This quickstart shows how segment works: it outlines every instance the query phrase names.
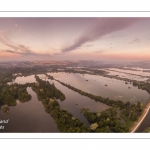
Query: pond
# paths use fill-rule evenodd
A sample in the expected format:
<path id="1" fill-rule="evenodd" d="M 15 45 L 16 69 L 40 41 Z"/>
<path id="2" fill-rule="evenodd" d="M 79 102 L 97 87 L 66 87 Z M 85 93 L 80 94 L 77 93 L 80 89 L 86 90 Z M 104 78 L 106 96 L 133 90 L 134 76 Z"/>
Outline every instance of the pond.
<path id="1" fill-rule="evenodd" d="M 125 78 L 133 80 L 142 81 L 146 81 L 150 78 L 147 77 L 135 75 L 125 73 L 121 72 L 111 71 L 113 70 L 106 70 L 109 71 L 108 75 L 119 76 L 117 77 Z"/>
<path id="2" fill-rule="evenodd" d="M 31 93 L 32 99 L 28 102 L 22 103 L 21 104 L 19 100 L 17 100 L 17 106 L 9 107 L 10 111 L 10 113 L 6 115 L 4 113 L 1 109 L 0 112 L 0 118 L 1 120 L 5 120 L 9 119 L 9 122 L 6 124 L 1 124 L 5 126 L 4 129 L 1 129 L 0 132 L 33 132 L 59 132 L 59 129 L 58 131 L 57 126 L 50 114 L 46 113 L 42 104 L 37 98 L 36 94 L 32 89 L 28 87 L 27 90 L 30 95 Z M 24 79 L 23 77 L 22 81 Z"/>
<path id="3" fill-rule="evenodd" d="M 123 69 L 115 68 L 108 68 L 108 72 L 109 70 L 116 71 L 124 73 L 132 74 L 146 77 L 150 77 L 150 73 L 148 72 L 146 72 L 142 71 L 146 69 L 140 70 L 142 69 L 136 70 Z M 131 69 L 133 69 L 132 67 Z"/>
<path id="4" fill-rule="evenodd" d="M 136 87 L 132 86 L 131 84 L 127 84 L 123 81 L 118 80 L 100 76 L 87 74 L 71 73 L 60 72 L 58 73 L 48 73 L 56 79 L 89 93 L 90 93 L 104 97 L 109 97 L 110 99 L 128 101 L 135 102 L 139 100 L 145 104 L 149 98 L 149 94 L 145 91 L 141 90 Z M 25 103 L 21 103 L 18 99 L 17 102 L 17 106 L 9 107 L 11 112 L 7 115 L 4 114 L 3 111 L 0 111 L 1 120 L 5 119 L 9 119 L 9 123 L 5 125 L 5 129 L 0 131 L 1 132 L 59 132 L 56 124 L 50 114 L 46 113 L 44 107 L 41 102 L 37 99 L 37 95 L 32 89 L 28 87 L 27 90 L 32 97 L 31 101 Z M 95 112 L 102 111 L 110 107 L 100 102 L 95 102 L 95 101 L 72 90 L 64 86 L 57 81 L 48 79 L 44 74 L 37 75 L 43 80 L 45 80 L 55 84 L 55 86 L 65 94 L 66 98 L 64 101 L 57 100 L 59 103 L 61 109 L 65 109 L 69 112 L 73 114 L 73 116 L 77 118 L 84 123 L 89 127 L 90 125 L 84 115 L 79 111 L 83 108 L 87 108 Z M 37 82 L 34 75 L 23 77 L 17 77 L 14 82 L 21 84 Z M 137 132 L 142 131 L 145 126 L 140 129 L 140 126 Z M 146 116 L 144 121 L 149 122 Z"/>
<path id="5" fill-rule="evenodd" d="M 73 73 L 70 73 L 61 72 L 57 73 L 48 73 L 48 74 L 61 81 L 65 83 L 69 84 L 74 87 L 84 91 L 90 93 L 97 95 L 99 95 L 103 97 L 107 97 L 111 99 L 117 100 L 119 99 L 125 102 L 127 101 L 134 102 L 140 101 L 145 104 L 149 99 L 150 96 L 147 91 L 142 90 L 137 87 L 135 87 L 131 84 L 125 84 L 125 81 L 118 80 L 96 75 Z"/>
<path id="6" fill-rule="evenodd" d="M 18 101 L 17 99 L 17 106 L 14 107 L 10 107 L 10 112 L 8 115 L 4 115 L 4 114 L 1 110 L 2 117 L 8 117 L 5 119 L 9 118 L 9 123 L 3 131 L 4 132 L 10 132 L 8 131 L 15 132 L 59 132 L 55 123 L 51 115 L 45 112 L 44 107 L 40 101 L 38 101 L 36 94 L 32 89 L 28 87 L 27 90 L 28 92 L 32 97 L 31 101 L 24 103 L 20 103 L 19 99 Z M 84 115 L 80 112 L 82 108 L 89 108 L 91 112 L 92 111 L 102 111 L 110 107 L 104 104 L 99 102 L 95 102 L 95 101 L 85 96 L 80 95 L 80 94 L 73 91 L 62 85 L 58 82 L 53 80 L 48 79 L 45 75 L 41 74 L 37 75 L 43 80 L 47 80 L 51 83 L 54 82 L 55 86 L 65 94 L 66 98 L 64 101 L 56 100 L 59 102 L 60 106 L 61 109 L 65 109 L 69 112 L 73 114 L 73 116 L 77 118 L 82 122 L 84 123 L 89 127 L 90 125 Z M 17 77 L 14 82 L 21 84 L 36 82 L 35 75 L 30 75 L 32 76 L 21 77 Z M 17 129 L 15 129 L 15 124 L 17 124 Z"/>
<path id="7" fill-rule="evenodd" d="M 80 110 L 83 108 L 87 108 L 91 110 L 89 111 L 95 111 L 93 112 L 102 111 L 106 109 L 111 107 L 99 102 L 97 102 L 85 96 L 83 96 L 78 93 L 73 91 L 74 90 L 69 89 L 66 87 L 62 85 L 58 82 L 53 80 L 48 79 L 43 75 L 37 75 L 42 79 L 48 81 L 51 83 L 54 83 L 56 88 L 60 90 L 65 94 L 66 98 L 65 100 L 61 102 L 60 100 L 56 100 L 59 102 L 60 108 L 65 109 L 69 112 L 71 113 L 82 122 L 85 123 L 89 128 L 89 124 L 87 120 L 81 112 L 80 114 Z"/>
<path id="8" fill-rule="evenodd" d="M 35 75 L 31 75 L 29 76 L 20 76 L 16 78 L 14 82 L 15 82 L 19 84 L 23 84 L 36 82 Z"/>

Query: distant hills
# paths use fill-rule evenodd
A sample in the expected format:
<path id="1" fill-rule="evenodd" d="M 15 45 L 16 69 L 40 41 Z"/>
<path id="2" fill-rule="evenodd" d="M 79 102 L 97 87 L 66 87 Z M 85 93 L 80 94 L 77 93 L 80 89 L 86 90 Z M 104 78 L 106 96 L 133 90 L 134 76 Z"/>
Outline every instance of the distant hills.
<path id="1" fill-rule="evenodd" d="M 71 60 L 57 61 L 59 60 L 55 61 L 51 60 L 45 61 L 35 60 L 37 61 L 17 61 L 13 60 L 11 61 L 0 61 L 0 66 L 9 66 L 9 68 L 11 64 L 12 68 L 14 66 L 21 66 L 19 67 L 26 66 L 31 66 L 29 67 L 36 66 L 55 66 L 72 67 L 87 67 L 104 68 L 121 67 L 138 67 L 148 69 L 150 69 L 150 61 L 148 60 L 144 61 L 132 62 L 119 62 L 103 61 L 86 60 L 73 61 L 75 60 L 69 61 Z"/>

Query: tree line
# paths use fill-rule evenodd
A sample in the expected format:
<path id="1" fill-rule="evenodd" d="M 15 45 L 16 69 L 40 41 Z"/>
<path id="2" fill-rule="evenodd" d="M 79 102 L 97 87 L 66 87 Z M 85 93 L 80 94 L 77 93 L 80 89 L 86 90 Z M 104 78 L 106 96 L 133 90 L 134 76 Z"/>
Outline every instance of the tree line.
<path id="1" fill-rule="evenodd" d="M 5 104 L 7 104 L 9 106 L 16 106 L 17 102 L 16 104 L 16 100 L 19 100 L 21 102 L 26 102 L 30 100 L 31 100 L 31 95 L 29 94 L 28 93 L 26 89 L 28 85 L 29 84 L 25 84 L 23 85 L 15 83 L 16 84 L 8 85 L 3 85 L 3 87 L 1 87 L 0 96 L 0 104 L 1 106 Z"/>
<path id="2" fill-rule="evenodd" d="M 124 125 L 119 123 L 119 127 L 118 128 L 123 128 L 119 130 L 120 129 L 109 130 L 111 131 L 122 132 L 122 130 L 127 131 L 129 131 L 130 128 L 137 119 L 139 118 L 143 111 L 144 107 L 144 106 L 140 101 L 136 103 L 133 104 L 128 101 L 126 102 L 124 102 L 120 100 L 114 100 L 107 98 L 106 98 L 89 93 L 85 92 L 70 85 L 62 82 L 58 80 L 54 79 L 55 80 L 65 86 L 74 91 L 79 93 L 80 94 L 88 97 L 96 101 L 96 102 L 98 101 L 107 105 L 111 106 L 111 107 L 119 109 L 120 113 L 119 114 L 119 118 L 123 118 L 121 119 L 125 120 L 125 124 Z M 90 124 L 92 122 L 87 118 L 89 120 Z M 97 129 L 96 131 L 98 131 Z M 121 127 L 120 126 L 121 124 Z"/>
<path id="3" fill-rule="evenodd" d="M 89 132 L 89 130 L 84 123 L 83 123 L 78 119 L 76 118 L 70 113 L 66 110 L 60 108 L 60 106 L 56 99 L 64 100 L 65 99 L 65 95 L 59 90 L 56 88 L 54 84 L 50 84 L 48 81 L 44 81 L 37 76 L 35 76 L 37 82 L 36 83 L 32 83 L 30 84 L 34 92 L 36 92 L 38 98 L 42 103 L 44 107 L 46 112 L 50 114 L 53 118 L 57 125 L 59 130 L 62 132 Z"/>

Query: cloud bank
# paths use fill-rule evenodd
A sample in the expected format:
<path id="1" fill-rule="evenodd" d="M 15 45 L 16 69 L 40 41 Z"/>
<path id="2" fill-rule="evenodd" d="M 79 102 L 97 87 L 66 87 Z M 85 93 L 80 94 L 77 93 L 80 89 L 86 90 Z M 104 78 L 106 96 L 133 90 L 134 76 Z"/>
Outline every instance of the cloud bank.
<path id="1" fill-rule="evenodd" d="M 4 52 L 18 54 L 25 56 L 51 56 L 51 55 L 47 53 L 48 54 L 43 54 L 35 53 L 34 51 L 30 50 L 30 48 L 24 45 L 13 43 L 15 42 L 11 41 L 9 34 L 9 32 L 6 32 L 0 31 L 0 42 L 6 46 L 10 47 L 8 48 L 10 49 L 5 49 L 4 51 L 4 49 L 0 51 L 0 52 Z"/>
<path id="2" fill-rule="evenodd" d="M 90 29 L 85 32 L 79 37 L 75 40 L 73 44 L 66 47 L 62 49 L 62 52 L 66 52 L 75 50 L 80 47 L 84 44 L 88 42 L 91 42 L 96 40 L 100 38 L 105 35 L 121 30 L 128 28 L 138 22 L 147 19 L 145 18 L 100 18 L 91 29 Z"/>

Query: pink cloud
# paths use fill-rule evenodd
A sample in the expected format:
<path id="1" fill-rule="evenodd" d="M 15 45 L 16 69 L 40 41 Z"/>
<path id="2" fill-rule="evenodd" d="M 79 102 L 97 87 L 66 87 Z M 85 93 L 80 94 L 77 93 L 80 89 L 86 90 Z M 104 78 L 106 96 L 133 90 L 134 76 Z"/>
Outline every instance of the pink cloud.
<path id="1" fill-rule="evenodd" d="M 66 52 L 74 50 L 86 43 L 94 41 L 100 38 L 105 35 L 128 28 L 138 22 L 147 19 L 145 18 L 100 18 L 91 29 L 88 30 L 75 40 L 72 45 L 70 45 L 62 49 L 62 52 Z"/>

